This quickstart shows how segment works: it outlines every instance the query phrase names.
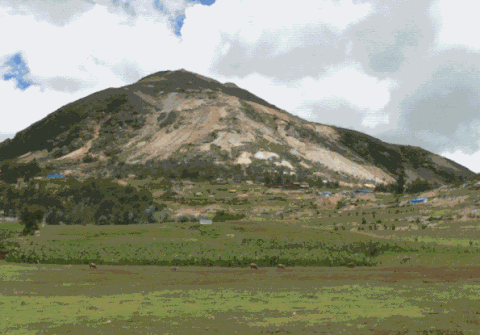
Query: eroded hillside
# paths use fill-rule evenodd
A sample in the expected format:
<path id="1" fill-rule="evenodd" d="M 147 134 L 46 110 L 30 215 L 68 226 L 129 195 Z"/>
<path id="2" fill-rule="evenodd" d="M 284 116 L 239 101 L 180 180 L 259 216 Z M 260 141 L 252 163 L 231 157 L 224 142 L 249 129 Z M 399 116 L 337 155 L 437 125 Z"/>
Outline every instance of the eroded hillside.
<path id="1" fill-rule="evenodd" d="M 54 164 L 56 168 L 82 173 L 93 171 L 108 170 L 108 166 L 121 164 L 140 165 L 179 161 L 202 160 L 212 162 L 213 166 L 236 166 L 242 171 L 250 168 L 273 172 L 279 170 L 285 174 L 310 174 L 328 178 L 353 182 L 393 183 L 400 167 L 404 168 L 408 179 L 412 180 L 417 178 L 442 183 L 473 175 L 471 171 L 449 160 L 419 148 L 389 144 L 356 131 L 309 122 L 287 113 L 231 83 L 225 84 L 184 70 L 160 72 L 144 78 L 133 84 L 120 88 L 112 88 L 91 95 L 62 107 L 0 145 L 0 159 L 21 158 L 22 162 L 35 158 L 44 165 Z"/>

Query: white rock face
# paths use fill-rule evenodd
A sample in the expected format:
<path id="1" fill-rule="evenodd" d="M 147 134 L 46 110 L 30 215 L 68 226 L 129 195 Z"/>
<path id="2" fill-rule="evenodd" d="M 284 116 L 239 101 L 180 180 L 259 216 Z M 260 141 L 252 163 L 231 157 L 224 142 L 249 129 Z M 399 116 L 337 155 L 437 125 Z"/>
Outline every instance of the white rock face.
<path id="1" fill-rule="evenodd" d="M 235 164 L 243 164 L 248 165 L 252 163 L 251 158 L 250 160 L 251 154 L 252 153 L 246 152 L 242 152 L 242 154 L 236 159 Z"/>
<path id="2" fill-rule="evenodd" d="M 274 157 L 279 158 L 279 155 L 275 153 L 271 152 L 263 151 L 258 151 L 254 156 L 254 158 L 259 159 L 268 159 Z"/>
<path id="3" fill-rule="evenodd" d="M 279 163 L 280 162 L 274 162 L 275 165 L 279 166 L 283 166 L 287 167 L 292 170 L 294 170 L 294 168 L 291 163 L 285 160 L 281 160 L 283 161 Z"/>

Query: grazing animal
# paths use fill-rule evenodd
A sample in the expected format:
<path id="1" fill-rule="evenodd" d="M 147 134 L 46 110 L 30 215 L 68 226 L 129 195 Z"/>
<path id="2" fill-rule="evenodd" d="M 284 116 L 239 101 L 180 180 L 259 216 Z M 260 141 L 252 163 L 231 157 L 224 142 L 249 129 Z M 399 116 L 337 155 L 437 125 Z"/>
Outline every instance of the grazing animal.
<path id="1" fill-rule="evenodd" d="M 71 265 L 66 265 L 63 267 L 67 268 L 71 268 L 73 266 Z"/>
<path id="2" fill-rule="evenodd" d="M 347 267 L 352 268 L 356 267 L 354 266 L 356 265 L 352 262 L 351 262 L 347 264 Z"/>
<path id="3" fill-rule="evenodd" d="M 282 269 L 286 269 L 286 266 L 282 264 L 278 264 L 277 267 L 277 268 Z"/>
<path id="4" fill-rule="evenodd" d="M 258 268 L 257 264 L 253 263 L 250 264 L 251 269 L 255 269 L 258 270 Z"/>
<path id="5" fill-rule="evenodd" d="M 94 263 L 89 263 L 90 270 L 91 269 L 97 269 L 97 265 Z"/>
<path id="6" fill-rule="evenodd" d="M 171 266 L 171 271 L 177 271 L 178 269 L 178 267 L 174 267 L 176 266 L 172 267 Z"/>
<path id="7" fill-rule="evenodd" d="M 403 264 L 407 261 L 411 260 L 410 256 L 404 256 L 404 258 L 399 262 L 402 264 Z"/>

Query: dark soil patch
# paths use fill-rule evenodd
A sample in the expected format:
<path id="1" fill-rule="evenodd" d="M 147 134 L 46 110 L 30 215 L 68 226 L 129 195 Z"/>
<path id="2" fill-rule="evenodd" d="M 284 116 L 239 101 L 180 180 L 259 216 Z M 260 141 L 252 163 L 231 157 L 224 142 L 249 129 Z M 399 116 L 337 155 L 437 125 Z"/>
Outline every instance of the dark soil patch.
<path id="1" fill-rule="evenodd" d="M 298 275 L 292 274 L 281 276 L 290 279 L 297 279 L 302 281 L 307 280 L 356 280 L 360 281 L 371 280 L 376 280 L 393 283 L 404 280 L 422 280 L 426 282 L 455 282 L 461 279 L 478 279 L 480 283 L 480 267 L 440 267 L 436 268 L 420 267 L 395 267 L 384 269 L 368 269 L 368 274 L 359 267 L 355 270 L 347 271 L 342 274 L 338 273 L 334 273 L 328 274 L 328 272 L 320 273 L 316 275 L 311 274 L 304 276 L 299 272 Z"/>

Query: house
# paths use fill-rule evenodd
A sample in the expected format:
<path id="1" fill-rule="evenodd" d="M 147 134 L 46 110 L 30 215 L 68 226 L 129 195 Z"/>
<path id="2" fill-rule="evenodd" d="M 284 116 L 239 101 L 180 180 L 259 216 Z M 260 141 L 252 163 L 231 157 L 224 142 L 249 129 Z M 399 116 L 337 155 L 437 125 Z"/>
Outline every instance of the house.
<path id="1" fill-rule="evenodd" d="M 318 195 L 320 195 L 331 196 L 331 192 L 319 192 Z"/>
<path id="2" fill-rule="evenodd" d="M 65 175 L 63 174 L 54 174 L 50 175 L 47 175 L 47 178 L 65 178 Z"/>
<path id="3" fill-rule="evenodd" d="M 228 183 L 227 180 L 226 180 L 223 178 L 218 178 L 214 180 L 210 183 L 215 184 L 226 184 Z"/>
<path id="4" fill-rule="evenodd" d="M 205 225 L 210 225 L 212 224 L 212 220 L 210 219 L 200 219 L 200 224 Z"/>
<path id="5" fill-rule="evenodd" d="M 411 204 L 426 203 L 428 199 L 426 198 L 418 198 L 417 199 L 413 199 L 410 201 L 410 205 Z"/>
<path id="6" fill-rule="evenodd" d="M 352 193 L 359 193 L 363 194 L 368 193 L 373 193 L 373 191 L 371 190 L 353 190 Z"/>
<path id="7" fill-rule="evenodd" d="M 301 185 L 300 183 L 300 188 L 305 188 L 303 189 L 309 188 L 309 184 L 307 183 L 302 183 Z"/>

